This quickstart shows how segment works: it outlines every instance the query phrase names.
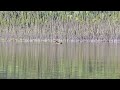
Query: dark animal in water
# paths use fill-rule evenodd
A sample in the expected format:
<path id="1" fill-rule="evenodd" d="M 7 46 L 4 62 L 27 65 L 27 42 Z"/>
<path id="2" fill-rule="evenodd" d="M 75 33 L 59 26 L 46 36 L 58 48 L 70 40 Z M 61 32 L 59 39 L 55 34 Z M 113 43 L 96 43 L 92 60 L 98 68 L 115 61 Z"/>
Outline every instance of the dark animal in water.
<path id="1" fill-rule="evenodd" d="M 54 42 L 57 44 L 62 44 L 62 42 L 56 41 Z"/>

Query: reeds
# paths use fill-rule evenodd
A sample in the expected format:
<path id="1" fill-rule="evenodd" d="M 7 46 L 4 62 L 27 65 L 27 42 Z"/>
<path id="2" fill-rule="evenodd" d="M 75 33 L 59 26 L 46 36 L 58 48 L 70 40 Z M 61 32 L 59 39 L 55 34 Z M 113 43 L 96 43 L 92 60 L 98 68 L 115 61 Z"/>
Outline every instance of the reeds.
<path id="1" fill-rule="evenodd" d="M 57 39 L 65 41 L 74 40 L 72 41 L 93 40 L 97 40 L 108 41 L 119 40 L 120 38 L 120 29 L 119 31 L 120 25 L 120 12 L 118 11 L 0 11 L 0 39 L 4 39 L 4 41 L 11 41 L 7 39 L 9 39 L 13 38 L 18 39 L 15 41 L 20 41 L 20 39 L 25 40 L 26 39 L 30 41 L 31 39 L 32 41 L 36 39 L 39 40 L 52 40 Z"/>

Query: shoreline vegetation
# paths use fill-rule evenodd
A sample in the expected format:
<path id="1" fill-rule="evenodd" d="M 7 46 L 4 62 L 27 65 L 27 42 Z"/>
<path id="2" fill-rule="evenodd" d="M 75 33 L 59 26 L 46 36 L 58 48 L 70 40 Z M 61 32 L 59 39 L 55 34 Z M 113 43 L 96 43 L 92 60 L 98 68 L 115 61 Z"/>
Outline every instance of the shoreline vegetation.
<path id="1" fill-rule="evenodd" d="M 55 41 L 60 42 L 120 42 L 120 11 L 0 11 L 0 42 L 53 42 Z"/>
<path id="2" fill-rule="evenodd" d="M 54 39 L 54 40 L 47 39 L 43 40 L 37 39 L 30 39 L 32 40 L 26 39 L 16 39 L 12 38 L 14 39 L 7 39 L 9 40 L 5 39 L 0 39 L 0 42 L 47 42 L 60 44 L 68 42 L 69 43 L 73 43 L 71 42 L 76 43 L 88 42 L 92 43 L 97 42 L 98 43 L 102 42 L 115 43 L 120 43 L 120 40 L 108 40 L 110 41 L 102 40 L 80 40 L 82 41 L 78 40 L 61 40 L 57 39 L 59 40 Z"/>

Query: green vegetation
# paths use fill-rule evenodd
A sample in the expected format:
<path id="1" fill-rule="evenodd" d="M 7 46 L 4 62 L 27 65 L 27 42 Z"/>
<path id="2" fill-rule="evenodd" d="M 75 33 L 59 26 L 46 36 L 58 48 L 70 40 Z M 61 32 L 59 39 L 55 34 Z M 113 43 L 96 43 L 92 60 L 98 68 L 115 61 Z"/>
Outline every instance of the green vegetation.
<path id="1" fill-rule="evenodd" d="M 11 26 L 9 25 L 18 26 L 27 26 L 29 27 L 33 25 L 37 25 L 43 23 L 47 23 L 48 21 L 53 19 L 54 20 L 58 20 L 68 22 L 72 20 L 78 21 L 82 23 L 87 23 L 87 22 L 91 24 L 92 23 L 98 23 L 104 21 L 109 21 L 113 23 L 120 22 L 120 12 L 118 11 L 0 11 L 0 25 L 3 26 Z"/>
<path id="2" fill-rule="evenodd" d="M 102 40 L 106 41 L 115 40 L 119 40 L 120 38 L 120 16 L 120 12 L 118 11 L 0 11 L 0 35 L 1 39 L 4 39 L 4 41 L 10 41 L 7 39 L 18 39 L 12 41 L 20 41 L 20 39 L 25 39 L 29 40 L 38 39 L 42 40 L 47 39 L 51 40 L 55 39 L 68 40 L 79 40 L 77 41 L 86 40 Z"/>

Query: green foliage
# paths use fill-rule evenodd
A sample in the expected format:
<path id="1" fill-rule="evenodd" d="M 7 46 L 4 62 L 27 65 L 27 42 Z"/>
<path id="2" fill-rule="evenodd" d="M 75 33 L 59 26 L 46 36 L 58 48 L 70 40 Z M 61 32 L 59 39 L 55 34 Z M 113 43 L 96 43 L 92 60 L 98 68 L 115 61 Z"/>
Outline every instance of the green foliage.
<path id="1" fill-rule="evenodd" d="M 119 18 L 120 14 L 118 11 L 1 11 L 0 14 L 0 25 L 6 26 L 6 25 L 8 26 L 9 24 L 14 25 L 26 25 L 30 24 L 31 25 L 35 25 L 37 23 L 44 23 L 49 20 L 51 19 L 55 20 L 58 19 L 63 21 L 70 20 L 74 20 L 78 21 L 80 20 L 82 22 L 90 21 L 90 23 L 92 23 L 97 22 L 97 23 L 103 20 L 109 20 L 113 22 L 119 21 L 120 17 Z"/>
<path id="2" fill-rule="evenodd" d="M 20 35 L 21 32 L 27 35 L 29 34 L 25 32 L 27 32 L 30 30 L 32 34 L 36 34 L 33 32 L 37 32 L 41 35 L 44 31 L 46 34 L 48 33 L 52 35 L 54 35 L 54 32 L 57 32 L 58 36 L 59 35 L 64 32 L 65 36 L 66 34 L 66 39 L 69 32 L 70 28 L 77 33 L 79 32 L 79 35 L 86 34 L 87 35 L 82 35 L 84 36 L 88 35 L 90 33 L 95 36 L 95 34 L 100 36 L 100 34 L 105 36 L 105 31 L 106 32 L 110 34 L 109 31 L 110 29 L 107 28 L 112 27 L 112 35 L 117 38 L 119 35 L 115 34 L 117 32 L 118 32 L 115 28 L 119 27 L 116 25 L 120 24 L 120 12 L 118 11 L 0 11 L 0 29 L 1 34 L 8 31 L 10 32 L 15 31 Z M 104 26 L 102 29 L 100 28 L 100 30 L 96 30 L 98 27 L 102 27 L 100 25 L 101 23 L 106 24 L 106 23 L 113 26 Z M 74 23 L 72 24 L 73 26 L 71 28 L 70 25 L 66 25 L 66 23 Z M 14 27 L 19 28 L 17 27 L 22 28 L 22 30 L 14 29 Z M 80 28 L 83 26 L 83 30 Z M 102 30 L 104 30 L 103 32 L 104 34 L 102 34 Z M 74 29 L 74 24 L 76 26 Z M 6 30 L 9 28 L 11 30 Z M 64 29 L 62 32 L 62 28 L 64 28 Z M 81 27 L 77 27 L 80 26 L 82 26 Z M 35 28 L 35 29 L 32 28 L 36 27 Z M 57 31 L 56 29 L 57 26 Z M 81 36 L 77 36 L 79 37 Z M 66 27 L 67 26 L 69 27 Z"/>

